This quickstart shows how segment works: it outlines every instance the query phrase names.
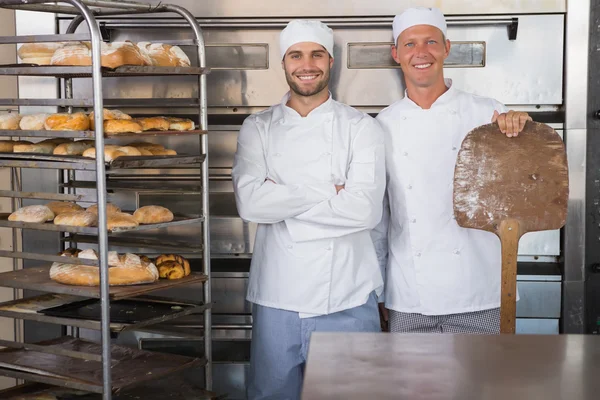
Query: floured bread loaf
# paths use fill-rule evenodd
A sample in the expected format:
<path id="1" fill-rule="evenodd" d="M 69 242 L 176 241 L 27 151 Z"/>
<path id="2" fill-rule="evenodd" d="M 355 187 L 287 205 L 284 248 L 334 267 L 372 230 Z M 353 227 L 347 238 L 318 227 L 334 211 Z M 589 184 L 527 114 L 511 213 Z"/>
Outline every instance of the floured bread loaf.
<path id="1" fill-rule="evenodd" d="M 183 131 L 194 130 L 195 128 L 195 124 L 192 120 L 183 118 L 169 117 L 166 119 L 170 122 L 169 130 Z"/>
<path id="2" fill-rule="evenodd" d="M 172 221 L 174 217 L 172 212 L 168 209 L 164 207 L 160 206 L 151 206 L 142 207 L 136 210 L 133 215 L 136 221 L 141 224 L 150 224 L 168 222 Z"/>
<path id="3" fill-rule="evenodd" d="M 51 58 L 50 65 L 74 66 L 87 66 L 92 65 L 91 52 L 90 48 L 85 44 L 81 42 L 70 42 L 59 48 L 55 51 Z"/>
<path id="4" fill-rule="evenodd" d="M 76 203 L 70 202 L 56 201 L 45 204 L 46 208 L 47 206 L 55 215 L 55 216 L 59 215 L 63 213 L 70 212 L 83 211 L 84 209 Z"/>
<path id="5" fill-rule="evenodd" d="M 9 215 L 8 220 L 11 221 L 16 221 L 34 223 L 41 223 L 53 220 L 55 216 L 53 212 L 48 207 L 41 205 L 34 205 L 30 206 L 26 206 L 21 208 Z"/>
<path id="6" fill-rule="evenodd" d="M 0 129 L 3 130 L 18 130 L 19 128 L 19 124 L 21 119 L 21 115 L 17 113 L 8 113 L 6 114 L 1 114 L 0 117 Z"/>
<path id="7" fill-rule="evenodd" d="M 86 211 L 75 211 L 71 212 L 65 212 L 58 215 L 54 218 L 54 225 L 72 226 L 87 227 L 96 225 L 97 219 L 97 215 Z"/>
<path id="8" fill-rule="evenodd" d="M 46 119 L 50 116 L 48 115 L 50 114 L 43 113 L 37 114 L 23 115 L 20 121 L 19 126 L 21 130 L 45 130 L 45 127 L 44 127 Z"/>
<path id="9" fill-rule="evenodd" d="M 135 218 L 131 215 L 126 213 L 119 212 L 117 213 L 112 213 L 107 215 L 107 230 L 124 229 L 130 229 L 139 226 L 139 224 Z"/>
<path id="10" fill-rule="evenodd" d="M 144 42 L 139 42 L 137 45 L 141 52 L 147 55 L 151 60 L 153 66 L 173 66 L 190 67 L 190 60 L 183 50 L 177 46 L 172 46 L 167 44 Z"/>
<path id="11" fill-rule="evenodd" d="M 106 211 L 107 215 L 115 213 L 120 213 L 121 209 L 117 206 L 111 203 L 107 203 L 106 206 Z M 95 204 L 89 207 L 88 207 L 86 211 L 97 215 L 98 213 L 98 206 L 99 205 Z"/>
<path id="12" fill-rule="evenodd" d="M 134 43 L 126 41 L 124 42 L 102 43 L 102 66 L 110 68 L 116 68 L 125 65 L 132 65 L 139 66 L 152 65 L 152 61 L 148 56 L 141 53 L 139 49 Z"/>
<path id="13" fill-rule="evenodd" d="M 113 110 L 103 109 L 103 121 L 110 120 L 131 120 L 132 117 L 124 113 L 119 110 Z M 90 125 L 90 129 L 95 129 L 94 114 L 93 110 L 89 115 Z"/>
<path id="14" fill-rule="evenodd" d="M 169 130 L 170 124 L 166 118 L 162 117 L 146 117 L 142 118 L 137 118 L 136 120 L 141 126 L 143 131 L 150 131 L 157 130 L 164 131 Z"/>
<path id="15" fill-rule="evenodd" d="M 84 151 L 92 147 L 93 147 L 93 143 L 89 143 L 89 141 L 78 141 L 76 142 L 64 143 L 59 145 L 54 149 L 53 154 L 58 155 L 82 155 Z"/>
<path id="16" fill-rule="evenodd" d="M 105 162 L 109 162 L 119 157 L 127 155 L 124 152 L 120 151 L 116 148 L 113 148 L 105 147 L 104 152 L 104 156 Z M 94 148 L 89 148 L 82 153 L 82 156 L 92 158 L 96 158 L 96 149 Z"/>
<path id="17" fill-rule="evenodd" d="M 87 115 L 81 112 L 71 114 L 65 113 L 53 114 L 49 116 L 46 120 L 44 125 L 46 130 L 57 130 L 80 131 L 89 130 L 89 119 Z"/>
<path id="18" fill-rule="evenodd" d="M 128 253 L 124 255 L 119 255 L 115 252 L 109 252 L 108 257 L 108 278 L 110 286 L 129 285 L 151 283 L 157 281 L 159 277 L 158 271 L 154 264 L 145 260 L 134 254 Z M 57 282 L 70 285 L 93 286 L 99 286 L 100 282 L 99 271 L 99 267 L 58 263 L 53 263 L 50 269 L 50 278 Z M 98 259 L 97 254 L 92 250 L 84 250 L 79 253 L 79 258 L 90 259 Z"/>
<path id="19" fill-rule="evenodd" d="M 142 127 L 139 123 L 133 120 L 120 119 L 122 120 L 104 120 L 104 133 L 108 135 L 122 133 L 138 133 L 142 132 Z"/>
<path id="20" fill-rule="evenodd" d="M 47 43 L 25 43 L 18 49 L 17 53 L 22 62 L 27 64 L 50 65 L 52 57 L 57 49 L 64 46 L 66 43 L 58 42 L 53 43 L 49 42 Z"/>

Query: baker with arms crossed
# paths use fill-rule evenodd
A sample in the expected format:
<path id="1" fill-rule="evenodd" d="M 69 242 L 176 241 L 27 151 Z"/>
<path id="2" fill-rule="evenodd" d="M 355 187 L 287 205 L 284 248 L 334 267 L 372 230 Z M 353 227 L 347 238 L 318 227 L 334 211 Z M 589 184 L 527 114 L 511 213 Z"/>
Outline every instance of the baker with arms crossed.
<path id="1" fill-rule="evenodd" d="M 406 85 L 405 97 L 385 109 L 377 117 L 384 131 L 386 146 L 387 189 L 382 221 L 372 232 L 382 269 L 386 267 L 385 304 L 389 312 L 389 326 L 391 332 L 500 333 L 501 252 L 499 240 L 493 233 L 459 227 L 453 214 L 453 175 L 458 152 L 465 136 L 474 128 L 492 122 L 498 123 L 501 131 L 510 137 L 516 136 L 524 127 L 526 121 L 531 119 L 527 113 L 507 111 L 504 105 L 495 100 L 464 92 L 453 86 L 451 79 L 444 79 L 443 64 L 450 51 L 450 43 L 446 38 L 447 25 L 443 14 L 436 8 L 412 8 L 395 17 L 393 24 L 394 45 L 392 49 L 392 57 L 401 66 Z"/>
<path id="2" fill-rule="evenodd" d="M 253 303 L 253 322 L 250 369 L 247 391 L 249 400 L 267 399 L 282 400 L 299 399 L 310 334 L 315 331 L 380 332 L 377 296 L 383 291 L 383 280 L 370 231 L 381 219 L 383 194 L 385 189 L 385 169 L 383 135 L 376 121 L 367 115 L 332 99 L 328 84 L 333 60 L 333 31 L 318 21 L 294 20 L 282 31 L 280 38 L 282 64 L 290 90 L 280 103 L 247 118 L 240 129 L 232 174 L 237 206 L 241 218 L 258 224 L 250 272 L 247 300 Z"/>

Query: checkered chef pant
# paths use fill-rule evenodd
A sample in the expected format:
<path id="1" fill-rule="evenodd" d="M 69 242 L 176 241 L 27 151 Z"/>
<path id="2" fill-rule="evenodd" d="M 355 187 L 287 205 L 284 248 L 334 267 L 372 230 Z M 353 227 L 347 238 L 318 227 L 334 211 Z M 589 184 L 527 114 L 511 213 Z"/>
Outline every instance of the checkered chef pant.
<path id="1" fill-rule="evenodd" d="M 457 333 L 480 334 L 500 334 L 500 308 L 492 309 L 467 313 L 429 316 L 420 314 L 397 312 L 399 311 L 389 310 L 389 318 L 390 332 L 411 333 Z"/>

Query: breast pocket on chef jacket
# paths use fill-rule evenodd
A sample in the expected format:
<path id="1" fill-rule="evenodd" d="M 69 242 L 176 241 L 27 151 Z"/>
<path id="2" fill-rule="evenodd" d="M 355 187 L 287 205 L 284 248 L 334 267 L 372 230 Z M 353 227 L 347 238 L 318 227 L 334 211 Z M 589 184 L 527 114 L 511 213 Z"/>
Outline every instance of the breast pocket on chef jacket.
<path id="1" fill-rule="evenodd" d="M 349 179 L 351 177 L 354 182 L 359 183 L 371 183 L 375 182 L 375 157 L 376 159 L 375 150 L 367 152 L 362 152 L 353 156 L 348 175 Z"/>

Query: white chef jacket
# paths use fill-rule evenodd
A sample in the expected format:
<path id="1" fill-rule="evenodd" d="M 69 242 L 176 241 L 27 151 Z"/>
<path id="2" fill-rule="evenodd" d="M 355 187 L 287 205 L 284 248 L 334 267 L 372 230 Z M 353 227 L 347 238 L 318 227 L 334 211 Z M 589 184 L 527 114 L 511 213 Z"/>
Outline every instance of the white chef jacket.
<path id="1" fill-rule="evenodd" d="M 383 110 L 377 117 L 384 131 L 386 150 L 387 187 L 384 214 L 381 222 L 372 232 L 381 266 L 386 267 L 385 306 L 399 312 L 438 315 L 472 312 L 499 307 L 501 284 L 501 252 L 500 241 L 493 233 L 459 227 L 454 218 L 453 205 L 453 179 L 456 160 L 462 141 L 471 130 L 481 125 L 490 123 L 495 109 L 501 113 L 506 111 L 505 107 L 495 100 L 463 92 L 453 87 L 451 80 L 446 80 L 447 91 L 428 109 L 422 109 L 407 96 Z"/>
<path id="2" fill-rule="evenodd" d="M 375 120 L 367 115 L 330 98 L 304 118 L 287 106 L 288 94 L 281 103 L 247 118 L 240 129 L 232 174 L 237 206 L 241 218 L 258 224 L 250 272 L 247 300 L 263 306 L 299 312 L 302 317 L 333 313 L 365 304 L 371 292 L 382 293 L 383 279 L 370 231 L 381 219 L 385 180 L 383 133 Z M 345 188 L 336 194 L 335 184 L 345 184 Z"/>

